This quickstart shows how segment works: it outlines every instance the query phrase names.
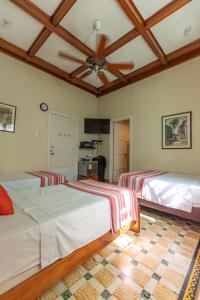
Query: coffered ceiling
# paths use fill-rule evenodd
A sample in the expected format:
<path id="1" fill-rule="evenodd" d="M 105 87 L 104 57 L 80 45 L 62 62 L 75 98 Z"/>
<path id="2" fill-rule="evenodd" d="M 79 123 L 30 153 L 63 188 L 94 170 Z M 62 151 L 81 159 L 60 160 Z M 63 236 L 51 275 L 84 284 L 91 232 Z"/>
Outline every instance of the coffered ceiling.
<path id="1" fill-rule="evenodd" d="M 200 0 L 90 0 L 0 0 L 0 51 L 23 61 L 96 95 L 100 96 L 172 67 L 187 60 L 200 55 Z M 104 85 L 94 71 L 83 79 L 79 78 L 89 67 L 86 63 L 82 64 L 60 58 L 57 52 L 62 51 L 77 57 L 85 62 L 87 57 L 95 55 L 97 44 L 97 35 L 93 28 L 94 20 L 100 20 L 102 25 L 100 32 L 110 37 L 104 52 L 104 56 L 109 63 L 122 62 L 133 62 L 135 68 L 131 71 L 123 70 L 115 72 L 104 71 L 109 81 L 109 85 Z"/>

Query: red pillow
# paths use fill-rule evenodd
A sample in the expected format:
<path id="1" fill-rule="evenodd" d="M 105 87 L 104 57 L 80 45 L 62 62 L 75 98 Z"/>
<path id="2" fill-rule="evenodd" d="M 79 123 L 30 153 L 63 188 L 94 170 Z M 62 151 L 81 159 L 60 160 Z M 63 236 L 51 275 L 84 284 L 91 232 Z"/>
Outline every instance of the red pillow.
<path id="1" fill-rule="evenodd" d="M 9 215 L 14 214 L 13 205 L 12 206 L 12 201 L 5 189 L 0 185 L 0 215 Z"/>

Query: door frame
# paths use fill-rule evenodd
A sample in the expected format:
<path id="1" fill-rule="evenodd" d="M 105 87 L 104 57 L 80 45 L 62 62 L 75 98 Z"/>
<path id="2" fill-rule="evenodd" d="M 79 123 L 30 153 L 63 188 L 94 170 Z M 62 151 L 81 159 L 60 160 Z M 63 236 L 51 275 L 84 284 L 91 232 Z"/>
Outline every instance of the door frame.
<path id="1" fill-rule="evenodd" d="M 49 111 L 48 118 L 48 138 L 47 161 L 47 169 L 50 169 L 50 138 L 50 130 L 51 120 L 51 116 L 54 115 L 60 116 L 72 119 L 76 121 L 76 134 L 75 138 L 76 146 L 76 150 L 75 154 L 77 158 L 76 168 L 77 170 L 78 164 L 78 118 L 74 116 L 61 113 L 53 111 Z"/>
<path id="2" fill-rule="evenodd" d="M 120 117 L 111 119 L 110 122 L 110 128 L 109 147 L 109 182 L 111 183 L 113 182 L 114 158 L 114 123 L 117 122 L 129 120 L 129 126 L 130 126 L 129 130 L 130 137 L 129 135 L 130 140 L 129 147 L 129 171 L 131 168 L 133 159 L 131 153 L 132 155 L 133 142 L 132 144 L 133 138 L 133 116 L 131 115 L 127 115 L 129 116 Z"/>

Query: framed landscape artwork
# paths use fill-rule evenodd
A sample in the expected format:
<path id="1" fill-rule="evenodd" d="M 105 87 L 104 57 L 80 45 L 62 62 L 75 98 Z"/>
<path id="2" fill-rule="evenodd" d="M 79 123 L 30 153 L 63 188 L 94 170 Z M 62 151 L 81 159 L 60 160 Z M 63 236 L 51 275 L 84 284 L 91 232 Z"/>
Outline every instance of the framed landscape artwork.
<path id="1" fill-rule="evenodd" d="M 15 125 L 16 111 L 16 107 L 14 106 L 2 103 L 0 103 L 0 131 L 11 132 L 15 132 Z"/>
<path id="2" fill-rule="evenodd" d="M 186 113 L 182 113 L 171 115 L 163 116 L 162 119 L 162 149 L 191 149 L 192 147 L 192 112 L 184 112 Z"/>

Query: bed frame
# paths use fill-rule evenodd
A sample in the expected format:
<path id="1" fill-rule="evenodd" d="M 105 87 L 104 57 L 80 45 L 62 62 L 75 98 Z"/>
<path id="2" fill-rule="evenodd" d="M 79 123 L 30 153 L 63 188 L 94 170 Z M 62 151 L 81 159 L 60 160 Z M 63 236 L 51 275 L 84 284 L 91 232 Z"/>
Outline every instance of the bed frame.
<path id="1" fill-rule="evenodd" d="M 200 223 L 200 208 L 192 208 L 192 212 L 190 213 L 176 209 L 170 208 L 156 203 L 139 198 L 138 197 L 138 201 L 141 207 L 142 206 L 147 207 L 160 211 L 176 216 L 193 221 Z"/>
<path id="2" fill-rule="evenodd" d="M 119 236 L 123 232 L 129 229 L 135 232 L 140 232 L 140 218 L 138 218 L 138 221 L 132 223 L 128 226 L 122 230 L 114 234 L 110 231 L 102 236 L 83 247 L 75 251 L 69 255 L 57 261 L 46 268 L 40 271 L 33 276 L 1 295 L 0 296 L 0 300 L 34 300 L 56 284 L 60 280 L 70 273 L 76 268 L 83 263 L 89 258 L 95 254 Z M 140 213 L 138 209 L 138 217 Z"/>

